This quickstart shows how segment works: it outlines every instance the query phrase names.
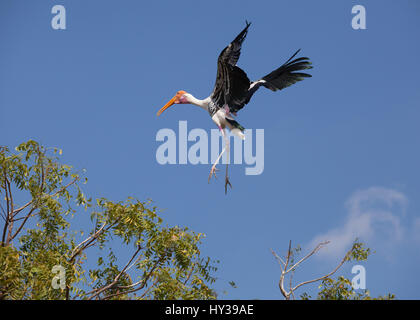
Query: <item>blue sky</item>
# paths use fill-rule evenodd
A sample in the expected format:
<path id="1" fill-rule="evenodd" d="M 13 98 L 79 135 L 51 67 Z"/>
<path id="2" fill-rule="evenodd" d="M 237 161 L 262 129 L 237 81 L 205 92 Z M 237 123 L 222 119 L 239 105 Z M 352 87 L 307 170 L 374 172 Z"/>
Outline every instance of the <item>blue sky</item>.
<path id="1" fill-rule="evenodd" d="M 373 295 L 395 293 L 398 298 L 419 299 L 420 201 L 419 149 L 420 127 L 419 55 L 420 5 L 417 1 L 290 1 L 175 1 L 148 2 L 132 1 L 7 1 L 0 3 L 0 144 L 13 147 L 25 140 L 34 139 L 45 145 L 63 148 L 63 161 L 79 169 L 86 168 L 89 182 L 84 189 L 89 196 L 122 200 L 129 196 L 154 199 L 168 225 L 178 224 L 206 234 L 202 252 L 220 261 L 216 287 L 222 299 L 281 299 L 277 284 L 280 270 L 269 249 L 284 253 L 290 240 L 306 249 L 319 238 L 333 241 L 329 249 L 302 266 L 295 278 L 305 280 L 329 271 L 340 259 L 341 251 L 353 236 L 360 236 L 376 253 L 366 262 L 367 286 Z M 187 120 L 189 128 L 214 129 L 214 125 L 205 111 L 188 105 L 173 107 L 157 119 L 156 112 L 178 90 L 185 90 L 200 98 L 207 97 L 213 88 L 218 54 L 244 26 L 246 19 L 252 22 L 238 65 L 246 71 L 251 79 L 257 79 L 281 65 L 298 47 L 313 63 L 312 78 L 279 92 L 260 89 L 248 106 L 239 113 L 238 121 L 248 129 L 265 129 L 265 169 L 262 175 L 246 176 L 243 165 L 230 166 L 232 190 L 225 196 L 222 180 L 207 182 L 210 165 L 159 165 L 154 157 L 157 149 L 156 133 L 163 128 L 178 130 L 178 120 Z M 367 13 L 367 30 L 353 30 L 351 8 L 357 4 L 365 5 Z M 66 7 L 67 30 L 53 30 L 51 8 L 58 3 Z M 340 272 L 351 279 L 351 264 Z M 226 283 L 232 280 L 239 286 L 235 290 Z"/>

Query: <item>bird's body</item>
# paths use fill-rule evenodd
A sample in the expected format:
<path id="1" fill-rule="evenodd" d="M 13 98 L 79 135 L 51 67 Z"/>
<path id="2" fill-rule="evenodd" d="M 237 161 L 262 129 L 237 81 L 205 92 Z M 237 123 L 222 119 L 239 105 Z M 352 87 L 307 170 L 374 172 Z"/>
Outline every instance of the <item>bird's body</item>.
<path id="1" fill-rule="evenodd" d="M 300 49 L 280 67 L 258 80 L 254 81 L 250 81 L 246 73 L 240 68 L 236 64 L 239 58 L 242 44 L 247 34 L 250 23 L 247 22 L 245 27 L 238 35 L 220 54 L 218 58 L 218 62 L 217 75 L 214 89 L 210 96 L 202 100 L 196 98 L 192 95 L 184 91 L 179 91 L 164 107 L 159 110 L 158 115 L 174 104 L 192 104 L 207 110 L 211 117 L 222 133 L 225 140 L 225 147 L 220 154 L 213 166 L 209 176 L 209 180 L 215 174 L 217 165 L 223 153 L 226 151 L 229 157 L 229 140 L 226 135 L 225 128 L 227 128 L 234 134 L 244 140 L 244 129 L 234 118 L 239 110 L 241 110 L 250 100 L 255 92 L 262 86 L 274 91 L 283 89 L 311 75 L 299 71 L 312 68 L 308 58 L 304 57 L 293 59 L 298 53 Z M 228 164 L 226 167 L 225 192 L 227 192 L 227 185 L 231 186 L 228 176 Z"/>

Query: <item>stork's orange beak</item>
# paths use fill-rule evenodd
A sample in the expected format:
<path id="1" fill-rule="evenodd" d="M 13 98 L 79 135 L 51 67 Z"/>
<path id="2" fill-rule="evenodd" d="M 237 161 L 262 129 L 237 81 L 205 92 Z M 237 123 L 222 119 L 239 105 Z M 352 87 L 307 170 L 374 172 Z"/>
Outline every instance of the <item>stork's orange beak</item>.
<path id="1" fill-rule="evenodd" d="M 170 107 L 174 104 L 182 103 L 180 101 L 181 96 L 187 92 L 181 90 L 177 92 L 177 93 L 172 99 L 167 102 L 165 106 L 160 109 L 157 113 L 157 117 L 158 116 L 164 111 Z"/>
<path id="2" fill-rule="evenodd" d="M 174 104 L 178 103 L 178 94 L 176 95 L 170 100 L 166 103 L 164 107 L 163 107 L 157 112 L 157 116 L 158 116 L 164 111 L 170 107 Z"/>

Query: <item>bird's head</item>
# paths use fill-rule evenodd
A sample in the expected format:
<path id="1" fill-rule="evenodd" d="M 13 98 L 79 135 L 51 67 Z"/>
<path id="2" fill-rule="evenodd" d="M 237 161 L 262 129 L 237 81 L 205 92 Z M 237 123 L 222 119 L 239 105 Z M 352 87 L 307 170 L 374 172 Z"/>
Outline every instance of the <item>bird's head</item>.
<path id="1" fill-rule="evenodd" d="M 158 111 L 157 116 L 161 115 L 160 114 L 171 106 L 175 104 L 186 104 L 190 103 L 189 100 L 189 94 L 185 91 L 181 90 L 179 91 L 178 91 L 174 97 L 170 100 Z"/>

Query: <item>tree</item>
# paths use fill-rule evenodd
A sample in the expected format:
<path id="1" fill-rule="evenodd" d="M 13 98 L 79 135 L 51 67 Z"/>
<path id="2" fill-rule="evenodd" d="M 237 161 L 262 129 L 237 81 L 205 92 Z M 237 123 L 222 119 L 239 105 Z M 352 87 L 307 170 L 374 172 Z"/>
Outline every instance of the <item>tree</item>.
<path id="1" fill-rule="evenodd" d="M 359 300 L 382 299 L 393 299 L 396 297 L 392 294 L 388 294 L 377 298 L 372 298 L 368 290 L 364 290 L 361 292 L 356 292 L 350 280 L 340 275 L 336 280 L 331 278 L 346 262 L 355 261 L 365 261 L 371 253 L 370 248 L 366 248 L 363 243 L 356 239 L 351 248 L 345 255 L 340 262 L 332 271 L 325 275 L 309 280 L 301 282 L 295 285 L 293 283 L 293 276 L 297 268 L 305 261 L 329 243 L 329 241 L 321 242 L 311 251 L 306 255 L 297 261 L 296 260 L 302 249 L 298 246 L 292 250 L 290 240 L 286 256 L 283 260 L 274 250 L 270 250 L 278 262 L 280 266 L 281 271 L 279 283 L 279 288 L 281 293 L 286 300 L 295 299 L 295 291 L 300 287 L 319 282 L 322 282 L 319 286 L 320 291 L 318 292 L 317 299 L 322 300 Z M 306 293 L 300 295 L 300 299 L 307 300 L 313 298 Z"/>
<path id="2" fill-rule="evenodd" d="M 46 148 L 31 140 L 20 144 L 13 153 L 6 147 L 0 147 L 0 214 L 2 218 L 0 256 L 0 299 L 211 299 L 217 298 L 210 286 L 216 279 L 211 275 L 217 269 L 214 265 L 217 261 L 202 257 L 199 248 L 204 235 L 178 226 L 169 227 L 163 225 L 162 218 L 158 216 L 158 210 L 151 201 L 143 202 L 130 197 L 124 202 L 116 202 L 103 198 L 93 201 L 82 192 L 81 185 L 88 180 L 68 165 L 59 163 L 60 149 Z M 72 229 L 72 224 L 83 209 L 90 212 L 91 229 L 85 237 L 83 230 L 77 231 Z M 117 254 L 123 250 L 131 254 L 122 263 Z M 62 287 L 53 288 L 53 279 Z M 65 272 L 58 278 L 57 268 Z"/>

